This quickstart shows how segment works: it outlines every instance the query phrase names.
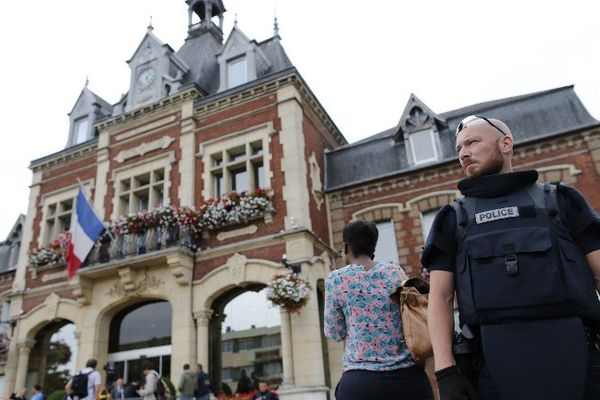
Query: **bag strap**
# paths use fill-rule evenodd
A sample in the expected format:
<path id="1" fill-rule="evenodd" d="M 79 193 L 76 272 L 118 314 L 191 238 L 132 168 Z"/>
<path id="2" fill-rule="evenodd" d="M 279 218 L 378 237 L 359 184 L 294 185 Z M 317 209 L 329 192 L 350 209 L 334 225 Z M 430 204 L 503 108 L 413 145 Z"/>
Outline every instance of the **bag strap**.
<path id="1" fill-rule="evenodd" d="M 468 226 L 474 219 L 476 204 L 476 199 L 472 197 L 465 197 L 454 200 L 450 205 L 455 212 L 456 219 L 457 237 L 457 247 L 460 247 L 466 235 L 467 230 Z"/>

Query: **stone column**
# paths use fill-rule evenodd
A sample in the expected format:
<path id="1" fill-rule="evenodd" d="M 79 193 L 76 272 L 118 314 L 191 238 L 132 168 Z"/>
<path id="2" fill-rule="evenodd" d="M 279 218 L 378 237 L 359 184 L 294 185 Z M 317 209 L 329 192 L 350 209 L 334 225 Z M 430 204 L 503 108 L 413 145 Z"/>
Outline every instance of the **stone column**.
<path id="1" fill-rule="evenodd" d="M 283 372 L 283 378 L 282 387 L 294 387 L 294 369 L 293 360 L 292 337 L 290 315 L 288 311 L 282 308 L 280 309 L 281 317 L 281 349 Z"/>
<path id="2" fill-rule="evenodd" d="M 209 325 L 212 314 L 212 310 L 207 309 L 199 311 L 194 314 L 196 320 L 197 326 L 197 359 L 198 363 L 202 364 L 204 371 L 208 371 L 209 365 Z"/>
<path id="3" fill-rule="evenodd" d="M 35 344 L 35 340 L 25 340 L 17 343 L 18 353 L 18 363 L 15 384 L 15 389 L 18 390 L 25 387 L 28 369 L 29 360 L 30 354 L 32 349 Z"/>

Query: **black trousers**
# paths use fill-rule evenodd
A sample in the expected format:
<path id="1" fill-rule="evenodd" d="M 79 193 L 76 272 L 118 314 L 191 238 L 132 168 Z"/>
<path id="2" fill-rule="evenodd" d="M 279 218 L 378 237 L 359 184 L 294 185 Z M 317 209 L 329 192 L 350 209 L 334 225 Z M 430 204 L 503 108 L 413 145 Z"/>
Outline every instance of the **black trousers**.
<path id="1" fill-rule="evenodd" d="M 336 400 L 369 400 L 373 399 L 382 400 L 433 400 L 434 398 L 429 381 L 422 367 L 418 366 L 415 366 L 391 371 L 380 371 L 352 370 L 344 372 L 341 379 L 336 388 L 335 394 Z"/>
<path id="2" fill-rule="evenodd" d="M 583 400 L 600 400 L 600 352 L 591 344 L 588 349 L 588 368 L 587 372 L 585 394 Z M 484 364 L 479 375 L 478 386 L 479 392 L 481 396 L 481 400 L 503 400 L 486 366 Z M 578 399 L 568 399 L 571 400 L 580 400 Z M 534 395 L 531 399 L 535 399 Z"/>

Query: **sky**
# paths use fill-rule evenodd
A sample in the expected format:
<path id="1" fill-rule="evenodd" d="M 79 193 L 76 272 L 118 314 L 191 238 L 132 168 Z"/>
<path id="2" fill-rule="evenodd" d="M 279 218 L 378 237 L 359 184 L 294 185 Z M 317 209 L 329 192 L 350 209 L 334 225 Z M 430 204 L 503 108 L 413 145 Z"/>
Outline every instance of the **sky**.
<path id="1" fill-rule="evenodd" d="M 249 37 L 260 41 L 272 36 L 274 14 L 278 17 L 282 42 L 291 60 L 348 141 L 353 142 L 396 125 L 411 93 L 415 94 L 435 112 L 443 112 L 475 103 L 573 84 L 584 104 L 595 118 L 600 119 L 600 19 L 595 2 L 574 1 L 454 1 L 326 0 L 225 0 L 225 34 L 230 33 L 236 14 L 239 28 Z M 66 143 L 69 124 L 68 116 L 88 76 L 90 89 L 113 104 L 128 90 L 130 71 L 126 63 L 142 40 L 151 16 L 155 35 L 176 50 L 182 45 L 187 29 L 187 7 L 184 0 L 60 0 L 0 1 L 0 35 L 3 39 L 3 61 L 0 66 L 4 89 L 0 101 L 2 145 L 0 149 L 0 175 L 6 191 L 0 202 L 0 242 L 7 236 L 19 213 L 26 213 L 31 175 L 28 165 L 33 160 L 63 149 Z"/>

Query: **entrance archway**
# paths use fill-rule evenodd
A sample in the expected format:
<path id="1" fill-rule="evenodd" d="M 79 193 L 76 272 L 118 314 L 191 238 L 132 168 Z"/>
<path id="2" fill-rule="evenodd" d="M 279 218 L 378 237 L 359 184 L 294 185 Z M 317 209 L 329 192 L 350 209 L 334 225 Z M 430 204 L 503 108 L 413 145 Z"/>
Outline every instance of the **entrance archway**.
<path id="1" fill-rule="evenodd" d="M 162 300 L 146 300 L 131 305 L 116 313 L 110 323 L 107 361 L 115 366 L 114 375 L 106 377 L 108 382 L 121 377 L 127 382 L 143 380 L 143 363 L 149 360 L 162 377 L 169 378 L 171 369 L 171 330 L 172 310 L 169 302 Z"/>
<path id="2" fill-rule="evenodd" d="M 243 393 L 251 392 L 258 383 L 258 379 L 264 379 L 275 386 L 280 385 L 283 375 L 281 353 L 281 328 L 280 313 L 277 308 L 270 308 L 266 300 L 265 285 L 260 283 L 252 283 L 242 287 L 233 288 L 215 299 L 212 305 L 212 316 L 209 329 L 210 334 L 209 371 L 215 392 L 234 393 L 239 390 Z M 246 379 L 240 378 L 243 373 Z"/>
<path id="3" fill-rule="evenodd" d="M 48 323 L 38 330 L 34 337 L 35 344 L 32 350 L 28 366 L 26 387 L 31 388 L 34 384 L 39 384 L 43 387 L 45 392 L 49 394 L 57 390 L 62 390 L 70 377 L 75 372 L 75 362 L 77 355 L 77 341 L 75 335 L 75 326 L 72 321 L 64 319 L 57 319 Z"/>

